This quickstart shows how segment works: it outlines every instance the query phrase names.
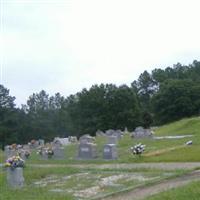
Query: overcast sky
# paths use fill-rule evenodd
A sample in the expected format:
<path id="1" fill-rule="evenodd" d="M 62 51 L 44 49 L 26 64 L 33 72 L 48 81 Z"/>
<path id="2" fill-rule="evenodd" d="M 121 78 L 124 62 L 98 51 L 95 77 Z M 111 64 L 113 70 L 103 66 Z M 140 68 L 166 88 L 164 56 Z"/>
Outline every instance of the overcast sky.
<path id="1" fill-rule="evenodd" d="M 170 66 L 179 62 L 183 64 L 189 64 L 195 59 L 200 61 L 200 27 L 199 23 L 200 17 L 200 0 L 0 0 L 1 24 L 0 56 L 1 64 L 0 80 L 3 85 L 10 90 L 10 94 L 16 97 L 16 103 L 19 105 L 26 102 L 27 98 L 34 92 L 38 92 L 43 89 L 51 95 L 58 92 L 66 96 L 73 94 L 79 91 L 84 87 L 88 88 L 94 84 L 106 83 L 125 84 L 129 85 L 132 81 L 137 79 L 140 74 L 145 70 L 150 71 L 157 67 L 163 68 Z"/>

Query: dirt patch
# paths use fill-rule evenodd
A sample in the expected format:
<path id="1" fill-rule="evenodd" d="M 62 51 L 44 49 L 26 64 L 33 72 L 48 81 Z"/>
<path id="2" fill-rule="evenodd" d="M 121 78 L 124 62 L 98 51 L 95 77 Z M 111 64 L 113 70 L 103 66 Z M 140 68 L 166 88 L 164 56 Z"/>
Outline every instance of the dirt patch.
<path id="1" fill-rule="evenodd" d="M 187 146 L 183 145 L 180 145 L 182 146 L 178 146 L 164 149 L 154 151 L 149 153 L 145 153 L 144 155 L 145 157 L 156 156 L 166 153 L 172 151 L 179 149 L 185 148 Z"/>
<path id="2" fill-rule="evenodd" d="M 160 183 L 154 184 L 150 186 L 143 187 L 139 187 L 130 191 L 125 192 L 127 193 L 115 194 L 110 197 L 100 198 L 103 200 L 141 200 L 152 195 L 162 192 L 167 190 L 185 185 L 193 181 L 200 180 L 200 171 L 198 170 L 186 175 L 184 175 L 180 177 L 168 180 L 163 181 Z"/>
<path id="3" fill-rule="evenodd" d="M 82 198 L 90 198 L 97 195 L 97 194 L 102 192 L 106 187 L 123 187 L 123 185 L 122 184 L 118 184 L 118 181 L 123 180 L 127 182 L 130 181 L 137 181 L 142 182 L 151 180 L 161 178 L 159 177 L 144 177 L 143 175 L 139 174 L 117 174 L 119 175 L 114 175 L 106 177 L 100 178 L 95 184 L 95 186 L 89 188 L 83 189 L 85 190 L 74 191 L 74 196 Z"/>

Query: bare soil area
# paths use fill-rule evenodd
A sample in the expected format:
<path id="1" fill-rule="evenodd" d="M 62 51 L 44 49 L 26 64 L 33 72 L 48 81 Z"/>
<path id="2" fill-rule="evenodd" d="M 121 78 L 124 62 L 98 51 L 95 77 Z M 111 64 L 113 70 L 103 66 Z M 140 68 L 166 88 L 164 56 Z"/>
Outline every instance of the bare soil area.
<path id="1" fill-rule="evenodd" d="M 159 183 L 158 183 L 148 186 L 139 187 L 130 191 L 116 194 L 110 197 L 104 198 L 101 200 L 141 200 L 152 195 L 162 192 L 167 190 L 185 185 L 193 181 L 195 181 L 200 180 L 200 170 L 196 171 L 195 171 L 183 176 L 168 180 L 165 180 Z"/>

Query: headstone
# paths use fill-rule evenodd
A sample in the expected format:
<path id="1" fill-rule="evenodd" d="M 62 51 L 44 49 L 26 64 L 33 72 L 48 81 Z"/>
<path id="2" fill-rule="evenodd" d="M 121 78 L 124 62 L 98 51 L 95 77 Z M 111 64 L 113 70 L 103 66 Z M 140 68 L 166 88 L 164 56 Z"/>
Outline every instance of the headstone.
<path id="1" fill-rule="evenodd" d="M 24 186 L 23 168 L 22 167 L 18 167 L 13 169 L 9 167 L 7 169 L 7 181 L 9 186 L 13 188 L 20 188 Z"/>
<path id="2" fill-rule="evenodd" d="M 42 150 L 41 155 L 40 153 L 41 159 L 46 160 L 48 160 L 49 157 L 45 150 Z"/>
<path id="3" fill-rule="evenodd" d="M 38 147 L 39 146 L 39 142 L 35 140 L 31 140 L 30 144 L 29 142 L 29 147 L 32 149 L 34 149 Z"/>
<path id="4" fill-rule="evenodd" d="M 85 143 L 83 144 L 87 143 L 91 143 L 95 142 L 95 138 L 90 136 L 91 135 L 84 135 L 80 137 L 79 140 L 80 143 Z"/>
<path id="5" fill-rule="evenodd" d="M 12 148 L 8 145 L 4 147 L 4 153 L 6 158 L 7 158 L 11 157 L 10 153 L 11 149 Z"/>
<path id="6" fill-rule="evenodd" d="M 118 155 L 117 152 L 117 148 L 115 144 L 107 144 L 104 146 L 103 153 L 103 158 L 106 159 L 117 159 Z"/>
<path id="7" fill-rule="evenodd" d="M 151 130 L 149 129 L 145 129 L 142 127 L 137 127 L 133 133 L 132 134 L 133 137 L 136 138 L 137 138 L 152 137 L 153 135 Z"/>
<path id="8" fill-rule="evenodd" d="M 78 151 L 78 158 L 83 159 L 93 159 L 97 157 L 96 146 L 96 144 L 90 143 L 80 143 Z"/>
<path id="9" fill-rule="evenodd" d="M 77 141 L 77 137 L 75 136 L 69 136 L 69 142 L 74 143 L 78 142 Z"/>
<path id="10" fill-rule="evenodd" d="M 116 136 L 117 136 L 118 139 L 121 139 L 123 136 L 123 132 L 120 130 L 116 130 L 113 135 Z"/>
<path id="11" fill-rule="evenodd" d="M 52 156 L 49 156 L 47 152 L 48 148 L 39 148 L 37 154 L 39 154 L 41 159 L 44 160 L 46 160 Z"/>
<path id="12" fill-rule="evenodd" d="M 124 132 L 126 135 L 128 132 L 128 131 L 127 127 L 125 127 Z"/>
<path id="13" fill-rule="evenodd" d="M 44 146 L 45 142 L 43 139 L 39 139 L 38 142 L 40 146 Z"/>
<path id="14" fill-rule="evenodd" d="M 108 142 L 106 143 L 111 144 L 117 144 L 118 143 L 118 139 L 117 136 L 108 136 Z"/>
<path id="15" fill-rule="evenodd" d="M 4 151 L 6 159 L 13 156 L 16 156 L 18 153 L 16 149 L 11 149 L 13 148 L 9 147 L 6 146 Z"/>
<path id="16" fill-rule="evenodd" d="M 115 131 L 111 129 L 108 130 L 104 133 L 108 136 L 114 135 Z"/>
<path id="17" fill-rule="evenodd" d="M 65 157 L 65 151 L 64 147 L 54 147 L 53 150 L 53 154 L 52 158 L 55 159 L 64 159 Z"/>
<path id="18" fill-rule="evenodd" d="M 103 131 L 99 130 L 96 131 L 96 136 L 105 136 L 105 133 Z"/>
<path id="19" fill-rule="evenodd" d="M 31 153 L 30 154 L 30 150 L 26 149 L 21 149 L 19 150 L 18 151 L 18 155 L 24 160 L 28 159 Z"/>

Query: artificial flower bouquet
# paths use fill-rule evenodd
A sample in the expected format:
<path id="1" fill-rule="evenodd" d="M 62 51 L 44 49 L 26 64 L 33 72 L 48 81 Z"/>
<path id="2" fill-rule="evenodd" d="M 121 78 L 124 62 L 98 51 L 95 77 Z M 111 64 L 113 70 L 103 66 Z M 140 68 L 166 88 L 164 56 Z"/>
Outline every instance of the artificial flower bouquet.
<path id="1" fill-rule="evenodd" d="M 132 153 L 137 155 L 141 155 L 144 151 L 145 149 L 145 145 L 144 145 L 140 143 L 141 144 L 137 144 L 133 147 L 131 147 Z"/>
<path id="2" fill-rule="evenodd" d="M 9 167 L 14 170 L 16 168 L 20 167 L 21 168 L 25 167 L 25 162 L 21 157 L 17 155 L 18 156 L 13 156 L 7 159 L 5 165 L 5 167 Z"/>
<path id="3" fill-rule="evenodd" d="M 46 154 L 49 156 L 53 156 L 54 152 L 52 148 L 51 149 L 50 147 L 46 149 Z"/>

